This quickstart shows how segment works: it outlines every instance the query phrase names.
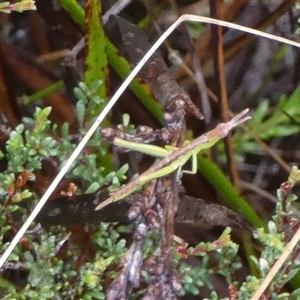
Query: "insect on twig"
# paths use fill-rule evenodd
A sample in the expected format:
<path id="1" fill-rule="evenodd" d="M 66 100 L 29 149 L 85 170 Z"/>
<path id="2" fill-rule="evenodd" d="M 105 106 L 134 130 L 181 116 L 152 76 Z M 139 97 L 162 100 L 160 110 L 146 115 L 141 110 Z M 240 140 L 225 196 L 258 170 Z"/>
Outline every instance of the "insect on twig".
<path id="1" fill-rule="evenodd" d="M 226 123 L 221 123 L 215 128 L 181 147 L 176 150 L 169 150 L 159 147 L 150 145 L 151 147 L 147 154 L 157 154 L 153 151 L 157 150 L 157 153 L 164 157 L 162 160 L 155 164 L 137 178 L 114 193 L 106 200 L 97 206 L 96 211 L 115 201 L 120 200 L 137 190 L 149 181 L 169 174 L 178 169 L 180 173 L 184 164 L 192 157 L 193 161 L 193 165 L 192 170 L 187 172 L 192 174 L 196 173 L 197 168 L 196 161 L 196 156 L 201 150 L 209 148 L 214 145 L 217 141 L 226 136 L 229 132 L 231 130 L 240 124 L 250 119 L 250 116 L 244 116 L 250 109 L 246 109 Z M 113 144 L 119 146 L 139 151 L 140 143 L 128 142 L 118 138 L 114 138 Z M 142 152 L 147 153 L 147 147 L 142 144 Z"/>

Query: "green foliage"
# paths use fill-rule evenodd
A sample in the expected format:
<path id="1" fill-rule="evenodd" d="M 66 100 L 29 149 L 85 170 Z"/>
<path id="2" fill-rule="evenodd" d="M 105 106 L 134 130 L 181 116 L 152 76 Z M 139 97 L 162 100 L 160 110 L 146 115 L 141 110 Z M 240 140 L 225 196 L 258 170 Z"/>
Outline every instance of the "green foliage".
<path id="1" fill-rule="evenodd" d="M 106 49 L 106 41 L 105 34 L 103 26 L 101 19 L 102 13 L 101 3 L 97 0 L 91 0 L 86 2 L 85 34 L 85 63 L 84 82 L 89 86 L 97 80 L 101 79 L 103 84 L 99 85 L 97 90 L 96 88 L 94 92 L 102 98 L 102 99 L 106 99 L 106 87 L 105 85 L 108 74 L 107 58 Z M 94 117 L 98 116 L 98 115 L 103 109 L 105 105 L 102 100 L 102 103 L 99 103 L 95 108 Z"/>
<path id="2" fill-rule="evenodd" d="M 19 206 L 11 204 L 32 198 L 33 193 L 24 187 L 27 182 L 35 179 L 35 171 L 40 170 L 42 166 L 43 159 L 57 156 L 59 153 L 59 149 L 57 141 L 47 132 L 50 130 L 55 129 L 55 125 L 53 127 L 48 119 L 51 109 L 47 108 L 43 109 L 37 108 L 36 112 L 33 119 L 28 118 L 24 119 L 24 123 L 17 126 L 15 130 L 11 132 L 10 137 L 6 144 L 6 154 L 2 156 L 2 160 L 7 159 L 7 167 L 5 171 L 0 174 L 0 195 L 2 200 L 5 205 L 5 211 L 2 215 L 10 214 L 18 210 L 22 210 Z M 24 128 L 26 127 L 32 127 L 31 130 Z"/>
<path id="3" fill-rule="evenodd" d="M 263 246 L 263 249 L 259 258 L 251 257 L 260 273 L 260 278 L 256 278 L 255 276 L 248 276 L 246 281 L 241 286 L 239 295 L 239 299 L 247 299 L 257 290 L 260 284 L 267 274 L 274 263 L 278 258 L 282 252 L 287 242 L 291 238 L 289 230 L 296 231 L 297 223 L 291 224 L 296 221 L 293 217 L 292 204 L 297 198 L 295 195 L 290 193 L 290 190 L 299 178 L 300 171 L 295 167 L 294 167 L 287 182 L 281 185 L 282 186 L 278 191 L 278 202 L 276 206 L 276 213 L 273 217 L 273 220 L 268 223 L 268 232 L 260 228 L 256 233 L 256 237 Z M 279 294 L 278 292 L 282 286 L 283 286 L 293 278 L 299 270 L 300 268 L 299 264 L 294 263 L 296 258 L 293 254 L 285 264 L 284 269 L 279 273 L 278 273 L 270 286 L 268 292 L 271 296 L 272 299 L 284 299 L 284 297 L 292 297 L 290 299 L 298 299 L 293 297 L 299 297 L 300 293 L 299 289 L 295 290 L 290 296 L 288 293 Z M 289 185 L 289 191 L 287 192 L 283 187 L 283 186 L 287 184 Z M 298 248 L 294 249 L 294 253 L 298 253 L 299 249 L 299 245 Z M 294 230 L 292 229 L 294 225 Z"/>
<path id="4" fill-rule="evenodd" d="M 300 128 L 300 113 L 299 109 L 300 101 L 300 88 L 297 88 L 289 97 L 285 96 L 282 96 L 279 102 L 279 104 L 271 108 L 268 100 L 262 101 L 252 114 L 252 117 L 248 124 L 249 128 L 261 139 L 267 142 L 276 137 L 286 137 L 298 133 Z M 235 135 L 235 139 L 238 151 L 245 151 L 251 153 L 256 150 L 260 149 L 260 147 L 247 132 L 240 132 Z"/>
<path id="5" fill-rule="evenodd" d="M 75 168 L 72 170 L 71 177 L 80 179 L 83 185 L 85 193 L 96 191 L 99 187 L 111 182 L 112 184 L 108 190 L 111 190 L 120 186 L 120 180 L 124 180 L 128 167 L 126 164 L 116 172 L 110 172 L 112 158 L 108 158 L 107 148 L 107 144 L 101 144 L 101 136 L 99 131 L 96 131 L 92 138 L 88 142 L 87 146 L 91 151 L 85 151 L 79 158 L 82 163 L 77 164 Z M 98 110 L 99 104 L 103 103 L 103 100 L 95 93 L 99 88 L 102 83 L 99 81 L 88 87 L 85 83 L 81 82 L 78 87 L 74 90 L 75 94 L 78 99 L 76 106 L 76 112 L 79 125 L 79 132 L 83 135 L 86 133 L 96 116 L 95 114 Z M 68 131 L 65 127 L 63 136 L 68 136 Z M 69 153 L 63 158 L 68 159 Z"/>
<path id="6" fill-rule="evenodd" d="M 235 272 L 242 267 L 238 254 L 238 245 L 230 240 L 230 230 L 227 228 L 217 241 L 209 243 L 200 243 L 195 248 L 191 247 L 184 251 L 181 249 L 175 257 L 175 261 L 180 275 L 184 289 L 180 291 L 180 296 L 188 292 L 194 295 L 198 294 L 200 289 L 204 287 L 212 291 L 210 300 L 215 300 L 220 299 L 216 293 L 211 283 L 211 276 L 215 274 L 221 275 L 225 279 L 229 286 L 234 287 L 239 300 L 250 299 L 270 270 L 270 269 L 283 251 L 287 242 L 290 237 L 290 233 L 286 226 L 292 226 L 293 220 L 295 227 L 299 226 L 293 217 L 292 206 L 297 197 L 281 187 L 278 191 L 278 201 L 275 214 L 272 221 L 268 222 L 268 230 L 261 228 L 256 231 L 255 237 L 262 246 L 262 251 L 259 258 L 251 257 L 259 273 L 259 277 L 249 274 L 243 283 L 235 281 Z M 300 290 L 299 288 L 290 293 L 284 292 L 280 294 L 280 289 L 296 275 L 300 268 L 299 264 L 294 263 L 300 248 L 299 246 L 293 251 L 297 254 L 291 256 L 289 260 L 285 263 L 283 270 L 277 274 L 268 291 L 271 299 L 298 299 L 300 295 Z M 192 267 L 182 260 L 182 259 L 188 256 L 203 256 L 200 266 Z M 296 182 L 300 180 L 300 171 L 294 167 L 287 182 L 290 190 Z M 209 262 L 209 253 L 214 253 L 214 269 Z M 229 298 L 221 298 L 224 300 L 229 300 Z"/>
<path id="7" fill-rule="evenodd" d="M 57 150 L 54 148 L 57 143 L 52 136 L 50 136 L 47 132 L 50 128 L 50 121 L 47 119 L 51 111 L 50 107 L 43 109 L 37 108 L 35 115 L 34 114 L 35 119 L 25 118 L 24 123 L 17 126 L 15 130 L 11 133 L 9 141 L 7 142 L 6 151 L 7 149 L 8 171 L 15 173 L 19 173 L 24 171 L 25 169 L 32 173 L 35 170 L 41 169 L 41 161 L 45 158 L 57 156 Z M 25 125 L 29 126 L 33 126 L 32 130 L 25 130 Z"/>
<path id="8" fill-rule="evenodd" d="M 230 236 L 230 229 L 226 228 L 223 233 L 219 238 L 219 239 L 213 242 L 201 242 L 195 247 L 189 247 L 186 252 L 181 250 L 180 253 L 186 253 L 183 255 L 176 255 L 175 260 L 179 274 L 181 275 L 183 289 L 180 291 L 180 295 L 184 295 L 188 293 L 195 295 L 199 295 L 199 289 L 204 287 L 212 291 L 214 290 L 212 283 L 212 277 L 217 274 L 225 278 L 225 279 L 228 284 L 232 283 L 235 272 L 241 268 L 241 264 L 237 255 L 238 251 L 238 245 L 231 241 Z M 181 259 L 189 256 L 201 257 L 201 263 L 196 267 L 186 263 Z M 214 268 L 211 265 L 210 259 L 212 256 L 214 260 Z"/>
<path id="9" fill-rule="evenodd" d="M 59 0 L 61 6 L 68 12 L 70 16 L 77 24 L 84 25 L 85 19 L 85 13 L 83 9 L 78 2 L 79 1 L 73 0 Z"/>
<path id="10" fill-rule="evenodd" d="M 80 254 L 77 249 L 70 249 L 67 254 L 67 259 L 57 259 L 57 246 L 64 239 L 66 234 L 63 228 L 54 228 L 48 231 L 41 230 L 39 234 L 39 240 L 35 239 L 35 234 L 28 234 L 26 240 L 32 251 L 24 251 L 25 248 L 20 244 L 9 258 L 16 261 L 23 261 L 25 266 L 30 269 L 30 275 L 28 279 L 28 284 L 21 292 L 5 282 L 4 278 L 0 283 L 2 288 L 6 290 L 10 297 L 5 299 L 51 299 L 55 298 L 70 299 L 74 296 L 81 299 L 104 299 L 104 295 L 99 281 L 108 266 L 117 262 L 124 252 L 125 242 L 120 239 L 118 231 L 101 224 L 96 231 L 94 241 L 90 241 L 96 249 L 97 254 L 93 263 L 84 263 L 78 271 L 75 264 Z M 21 217 L 25 219 L 28 213 L 38 200 L 37 195 L 28 187 L 27 183 L 36 179 L 37 171 L 41 170 L 44 161 L 51 159 L 62 165 L 72 152 L 75 146 L 70 140 L 68 124 L 64 124 L 60 130 L 48 119 L 52 109 L 48 107 L 43 109 L 37 108 L 33 118 L 24 118 L 23 122 L 12 131 L 6 145 L 6 152 L 2 154 L 2 160 L 7 160 L 7 167 L 0 175 L 0 249 L 4 250 L 8 244 L 3 244 L 4 236 L 10 233 L 11 229 L 16 227 L 16 223 Z M 116 172 L 108 172 L 104 173 L 105 169 L 101 164 L 100 156 L 107 156 L 107 149 L 102 147 L 99 130 L 90 141 L 86 149 L 78 158 L 79 162 L 68 175 L 70 179 L 80 179 L 81 184 L 76 193 L 87 192 L 93 192 L 103 185 L 107 185 L 111 189 L 116 189 L 125 177 L 126 165 Z M 93 108 L 102 100 L 93 93 L 94 85 L 90 88 L 80 83 L 78 107 L 82 104 L 83 112 L 77 109 L 77 116 L 80 121 L 79 138 L 86 132 L 90 122 Z M 36 224 L 32 224 L 33 232 L 37 230 Z M 54 278 L 61 277 L 59 282 Z M 113 272 L 108 276 L 114 276 Z M 97 282 L 97 290 L 94 289 Z"/>
<path id="11" fill-rule="evenodd" d="M 277 106 L 275 107 L 270 116 L 268 116 L 268 112 L 270 111 L 269 102 L 266 100 L 262 102 L 257 108 L 254 113 L 250 122 L 250 127 L 259 133 L 260 138 L 267 141 L 275 137 L 279 137 L 288 136 L 299 132 L 299 125 L 293 120 L 300 120 L 299 106 L 300 102 L 300 89 L 296 89 L 291 95 L 290 97 L 282 96 Z M 259 128 L 261 130 L 255 130 Z"/>
<path id="12" fill-rule="evenodd" d="M 74 87 L 74 93 L 78 100 L 76 104 L 76 112 L 79 125 L 82 128 L 88 128 L 92 124 L 94 120 L 97 116 L 96 113 L 99 109 L 99 105 L 103 105 L 104 101 L 95 93 L 100 87 L 103 83 L 100 81 L 96 81 L 88 87 L 84 82 L 80 82 L 78 87 Z"/>
<path id="13" fill-rule="evenodd" d="M 25 252 L 24 257 L 26 262 L 26 266 L 30 269 L 30 275 L 26 287 L 20 292 L 13 288 L 9 288 L 10 295 L 1 299 L 39 299 L 105 299 L 101 279 L 109 266 L 116 264 L 125 251 L 125 241 L 120 239 L 119 228 L 113 229 L 101 224 L 98 228 L 94 235 L 94 245 L 97 252 L 94 262 L 84 263 L 77 272 L 75 264 L 79 254 L 70 251 L 65 259 L 61 260 L 56 257 L 57 247 L 62 241 L 64 232 L 64 228 L 56 228 L 56 233 L 51 234 L 51 232 L 42 234 L 39 242 L 31 242 L 33 248 L 35 256 L 33 256 L 31 251 Z M 113 276 L 115 272 L 111 272 L 107 275 Z"/>

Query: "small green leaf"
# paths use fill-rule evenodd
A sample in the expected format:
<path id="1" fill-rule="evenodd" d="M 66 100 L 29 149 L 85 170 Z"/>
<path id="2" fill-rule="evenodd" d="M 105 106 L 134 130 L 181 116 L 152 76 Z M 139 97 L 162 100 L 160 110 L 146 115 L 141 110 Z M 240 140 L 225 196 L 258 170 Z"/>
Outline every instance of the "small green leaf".
<path id="1" fill-rule="evenodd" d="M 82 127 L 83 127 L 83 124 L 86 111 L 85 106 L 81 101 L 78 101 L 76 104 L 76 113 L 78 121 L 79 126 Z"/>
<path id="2" fill-rule="evenodd" d="M 100 184 L 97 182 L 93 182 L 86 191 L 85 193 L 93 193 L 97 191 L 100 187 Z"/>
<path id="3" fill-rule="evenodd" d="M 84 11 L 77 1 L 75 0 L 59 0 L 59 1 L 61 5 L 70 15 L 75 22 L 81 25 L 85 24 L 84 23 Z"/>
<path id="4" fill-rule="evenodd" d="M 69 125 L 68 123 L 64 123 L 61 128 L 61 135 L 62 139 L 67 140 L 69 135 Z"/>
<path id="5" fill-rule="evenodd" d="M 90 288 L 94 288 L 98 285 L 99 281 L 99 276 L 90 271 L 88 271 L 84 276 L 84 278 L 83 278 L 85 282 L 88 286 Z"/>
<path id="6" fill-rule="evenodd" d="M 31 192 L 27 189 L 23 191 L 22 190 L 21 195 L 22 199 L 28 199 L 28 198 L 32 197 L 32 192 Z"/>
<path id="7" fill-rule="evenodd" d="M 106 44 L 105 35 L 101 20 L 101 6 L 99 0 L 86 0 L 86 17 L 85 21 L 86 35 L 85 33 L 86 52 L 85 65 L 86 67 L 84 75 L 84 80 L 87 86 L 91 87 L 94 83 L 100 79 L 102 83 L 105 83 L 107 76 L 108 72 L 107 65 Z M 100 84 L 97 89 L 95 94 L 102 99 L 107 99 L 106 88 L 105 84 Z M 98 105 L 91 117 L 93 118 L 96 117 L 103 108 L 103 105 Z"/>
<path id="8" fill-rule="evenodd" d="M 44 298 L 46 299 L 51 299 L 54 295 L 54 293 L 51 287 L 47 286 L 45 286 L 41 288 L 40 292 L 40 296 L 46 297 Z"/>

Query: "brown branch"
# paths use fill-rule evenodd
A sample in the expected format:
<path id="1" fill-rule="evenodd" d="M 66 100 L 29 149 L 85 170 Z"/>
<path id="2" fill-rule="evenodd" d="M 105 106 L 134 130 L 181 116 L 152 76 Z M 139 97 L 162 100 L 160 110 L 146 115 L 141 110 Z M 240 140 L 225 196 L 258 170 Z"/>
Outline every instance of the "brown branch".
<path id="1" fill-rule="evenodd" d="M 219 26 L 211 25 L 212 39 L 212 44 L 213 56 L 215 72 L 215 82 L 220 83 L 216 85 L 217 92 L 216 93 L 220 101 L 221 109 L 221 113 L 223 122 L 227 122 L 230 114 L 229 107 L 226 82 L 225 80 L 224 65 L 223 36 L 222 29 L 223 27 Z M 225 147 L 229 168 L 229 172 L 231 180 L 236 189 L 240 191 L 239 182 L 239 176 L 237 168 L 234 157 L 234 152 L 232 140 L 232 135 L 230 132 L 225 139 Z M 210 3 L 211 14 L 213 18 L 220 19 L 220 6 L 221 0 L 211 0 Z"/>

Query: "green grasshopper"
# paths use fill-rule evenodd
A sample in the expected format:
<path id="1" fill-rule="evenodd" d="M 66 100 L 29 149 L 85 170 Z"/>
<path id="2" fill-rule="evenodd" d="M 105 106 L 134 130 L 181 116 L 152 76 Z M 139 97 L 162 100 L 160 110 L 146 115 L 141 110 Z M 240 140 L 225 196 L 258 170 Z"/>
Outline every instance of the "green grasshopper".
<path id="1" fill-rule="evenodd" d="M 197 163 L 196 156 L 200 151 L 211 147 L 220 139 L 225 137 L 229 132 L 231 130 L 240 124 L 250 119 L 250 116 L 244 116 L 249 110 L 248 108 L 237 115 L 228 122 L 219 124 L 216 128 L 204 134 L 192 141 L 187 143 L 183 147 L 179 148 L 170 146 L 166 146 L 165 149 L 154 145 L 146 145 L 138 143 L 125 141 L 119 138 L 114 138 L 113 144 L 117 146 L 127 148 L 135 151 L 139 151 L 150 155 L 154 155 L 158 157 L 162 157 L 163 159 L 156 163 L 134 180 L 115 192 L 107 199 L 96 207 L 96 210 L 99 210 L 111 203 L 122 199 L 141 188 L 145 184 L 154 179 L 165 176 L 177 170 L 178 168 L 178 174 L 181 174 L 181 170 L 185 163 L 192 157 L 192 170 L 188 171 L 184 170 L 183 173 L 188 173 L 195 174 L 197 170 Z"/>

